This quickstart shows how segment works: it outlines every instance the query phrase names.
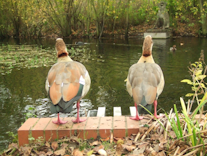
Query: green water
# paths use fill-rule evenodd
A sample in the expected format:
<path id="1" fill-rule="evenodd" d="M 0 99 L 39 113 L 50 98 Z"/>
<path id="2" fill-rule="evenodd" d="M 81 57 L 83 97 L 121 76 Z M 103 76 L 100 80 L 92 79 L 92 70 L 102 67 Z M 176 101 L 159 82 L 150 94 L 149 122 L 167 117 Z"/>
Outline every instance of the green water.
<path id="1" fill-rule="evenodd" d="M 91 44 L 83 45 L 90 50 L 91 57 L 86 59 L 82 60 L 89 72 L 91 79 L 91 87 L 89 92 L 82 102 L 81 114 L 85 115 L 88 110 L 96 109 L 102 106 L 106 106 L 106 116 L 113 115 L 113 107 L 120 106 L 122 109 L 122 115 L 130 115 L 129 106 L 133 106 L 133 100 L 127 93 L 124 80 L 126 79 L 129 67 L 133 64 L 136 63 L 141 55 L 143 39 L 115 40 L 109 40 L 105 39 L 100 41 L 94 40 L 81 40 Z M 35 107 L 34 114 L 38 117 L 49 117 L 56 116 L 50 113 L 48 105 L 49 101 L 44 87 L 45 79 L 49 70 L 52 65 L 45 66 L 39 65 L 35 67 L 13 67 L 9 69 L 11 71 L 4 75 L 0 74 L 0 117 L 1 121 L 0 130 L 0 151 L 7 147 L 11 139 L 6 132 L 9 131 L 16 133 L 18 129 L 25 120 L 25 115 L 31 106 Z M 207 42 L 207 39 L 191 38 L 177 38 L 179 39 L 154 40 L 153 55 L 155 62 L 159 64 L 163 71 L 165 79 L 165 87 L 158 100 L 158 109 L 161 108 L 168 112 L 173 106 L 173 104 L 177 104 L 178 110 L 180 107 L 179 97 L 185 97 L 183 96 L 191 90 L 189 85 L 179 82 L 183 79 L 190 78 L 187 67 L 191 61 L 192 62 L 197 61 L 200 55 L 201 48 L 205 50 L 205 54 L 207 50 L 206 46 Z M 6 40 L 0 42 L 0 44 L 8 45 L 25 44 L 42 46 L 42 49 L 49 47 L 53 49 L 49 51 L 55 53 L 54 48 L 55 40 L 46 40 L 20 41 L 13 40 L 5 41 Z M 177 44 L 177 51 L 173 53 L 168 50 L 173 44 Z M 64 40 L 68 44 L 74 43 L 78 40 Z M 64 116 L 73 116 L 77 113 L 75 109 L 71 114 L 67 114 Z M 180 42 L 184 42 L 184 46 L 180 46 Z M 0 69 L 4 68 L 1 64 Z M 187 97 L 183 99 L 187 101 Z M 71 46 L 68 47 L 70 50 Z"/>

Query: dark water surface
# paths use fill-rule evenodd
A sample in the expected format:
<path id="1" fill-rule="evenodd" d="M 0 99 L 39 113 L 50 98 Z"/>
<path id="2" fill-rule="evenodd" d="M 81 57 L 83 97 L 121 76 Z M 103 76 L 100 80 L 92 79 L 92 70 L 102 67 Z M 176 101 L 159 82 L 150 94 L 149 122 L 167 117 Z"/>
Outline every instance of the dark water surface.
<path id="1" fill-rule="evenodd" d="M 84 41 L 90 43 L 84 46 L 91 49 L 91 54 L 94 59 L 90 59 L 86 62 L 83 63 L 88 70 L 91 77 L 91 88 L 88 94 L 82 101 L 82 116 L 88 110 L 96 109 L 101 106 L 106 106 L 106 116 L 113 115 L 113 107 L 117 106 L 121 106 L 123 115 L 130 115 L 129 106 L 133 106 L 133 100 L 127 93 L 124 80 L 126 79 L 129 67 L 133 64 L 136 63 L 141 55 L 142 49 L 143 39 L 115 40 L 109 40 L 105 39 L 100 41 L 94 40 L 86 40 Z M 25 68 L 18 69 L 14 68 L 10 74 L 2 75 L 0 73 L 0 117 L 1 121 L 0 128 L 0 151 L 7 147 L 12 138 L 8 136 L 7 131 L 17 133 L 17 130 L 25 120 L 25 115 L 31 106 L 35 106 L 35 114 L 39 117 L 47 117 L 55 116 L 50 113 L 48 105 L 49 101 L 46 94 L 44 86 L 47 74 L 50 67 L 40 67 L 31 69 Z M 183 97 L 186 93 L 190 92 L 190 86 L 180 82 L 183 79 L 190 78 L 187 67 L 189 63 L 197 61 L 200 55 L 201 48 L 205 51 L 207 51 L 207 39 L 191 38 L 180 38 L 176 39 L 154 39 L 153 54 L 155 62 L 159 64 L 163 71 L 165 79 L 165 87 L 158 100 L 158 109 L 162 107 L 165 111 L 169 111 L 175 103 L 179 110 L 180 106 L 179 97 Z M 22 44 L 38 44 L 44 47 L 54 47 L 55 40 L 34 41 L 29 42 L 21 41 Z M 20 43 L 14 40 L 10 41 L 1 41 L 0 44 L 18 44 Z M 174 53 L 169 51 L 169 48 L 176 43 L 178 50 Z M 64 40 L 68 44 L 76 43 L 74 42 L 78 40 Z M 66 116 L 73 116 L 77 113 L 75 109 L 71 114 L 66 114 Z M 184 46 L 180 46 L 180 42 L 184 42 Z M 187 101 L 187 97 L 183 99 Z"/>

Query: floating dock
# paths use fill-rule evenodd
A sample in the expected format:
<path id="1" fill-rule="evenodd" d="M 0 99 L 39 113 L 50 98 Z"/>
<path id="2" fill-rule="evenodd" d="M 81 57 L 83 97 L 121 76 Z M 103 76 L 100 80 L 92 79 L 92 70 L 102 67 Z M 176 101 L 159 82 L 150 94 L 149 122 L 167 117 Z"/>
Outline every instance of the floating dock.
<path id="1" fill-rule="evenodd" d="M 165 39 L 170 37 L 172 33 L 171 30 L 166 29 L 162 30 L 164 29 L 148 29 L 144 34 L 144 39 L 147 35 L 151 35 L 153 39 Z"/>

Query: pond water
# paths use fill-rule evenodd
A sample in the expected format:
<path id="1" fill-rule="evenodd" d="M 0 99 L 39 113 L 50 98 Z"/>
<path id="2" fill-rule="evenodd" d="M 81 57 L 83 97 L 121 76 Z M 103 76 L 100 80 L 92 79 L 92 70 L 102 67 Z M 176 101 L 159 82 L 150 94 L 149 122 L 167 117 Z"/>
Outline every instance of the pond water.
<path id="1" fill-rule="evenodd" d="M 102 106 L 106 106 L 106 115 L 108 116 L 113 115 L 113 107 L 120 106 L 122 109 L 122 115 L 130 115 L 129 106 L 134 106 L 132 98 L 127 93 L 124 80 L 126 79 L 129 67 L 133 64 L 137 62 L 142 52 L 143 39 L 131 39 L 127 40 L 117 39 L 87 40 L 82 39 L 84 40 L 80 40 L 89 43 L 81 47 L 83 47 L 90 50 L 90 57 L 82 60 L 82 62 L 88 70 L 91 77 L 91 87 L 89 92 L 85 98 L 81 102 L 81 114 L 82 116 L 86 114 L 88 110 L 92 110 Z M 49 117 L 56 116 L 56 114 L 51 114 L 49 110 L 49 100 L 44 87 L 46 76 L 51 66 L 51 62 L 49 65 L 41 65 L 34 67 L 11 67 L 9 72 L 0 74 L 0 117 L 1 121 L 0 128 L 0 152 L 10 143 L 12 139 L 6 132 L 10 131 L 16 133 L 18 129 L 25 120 L 26 116 L 25 113 L 31 112 L 38 117 Z M 207 51 L 207 38 L 178 38 L 176 39 L 154 39 L 153 54 L 155 62 L 159 64 L 163 71 L 165 79 L 165 86 L 163 91 L 158 100 L 158 109 L 161 108 L 167 112 L 172 108 L 175 103 L 180 110 L 179 97 L 183 97 L 186 93 L 190 92 L 190 86 L 180 82 L 183 79 L 190 78 L 188 71 L 189 62 L 194 62 L 198 60 L 201 50 Z M 0 41 L 0 45 L 34 45 L 41 46 L 42 49 L 46 49 L 50 47 L 49 53 L 55 54 L 54 46 L 55 44 L 55 40 L 51 40 L 41 39 L 43 40 L 21 41 L 22 42 L 16 40 Z M 170 52 L 169 49 L 173 44 L 177 45 L 177 52 Z M 65 41 L 68 45 L 74 43 L 79 40 L 72 40 L 66 39 Z M 72 116 L 76 115 L 76 109 L 70 114 L 61 114 L 61 116 Z M 183 47 L 179 44 L 183 42 Z M 30 110 L 32 106 L 35 110 Z M 2 70 L 4 67 L 2 64 L 1 66 Z M 183 99 L 187 101 L 187 97 Z"/>

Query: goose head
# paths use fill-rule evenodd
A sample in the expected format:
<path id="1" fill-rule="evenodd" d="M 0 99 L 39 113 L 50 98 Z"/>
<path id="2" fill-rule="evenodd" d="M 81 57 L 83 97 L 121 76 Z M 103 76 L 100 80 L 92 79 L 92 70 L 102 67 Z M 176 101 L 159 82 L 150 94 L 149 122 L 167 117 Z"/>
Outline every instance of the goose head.
<path id="1" fill-rule="evenodd" d="M 152 51 L 153 43 L 151 35 L 147 35 L 145 38 L 144 42 L 143 43 L 143 50 L 142 55 L 146 57 L 152 55 Z"/>
<path id="2" fill-rule="evenodd" d="M 68 56 L 67 48 L 66 47 L 65 43 L 62 38 L 57 38 L 56 41 L 55 50 L 56 48 L 57 56 L 58 58 L 66 56 Z"/>

